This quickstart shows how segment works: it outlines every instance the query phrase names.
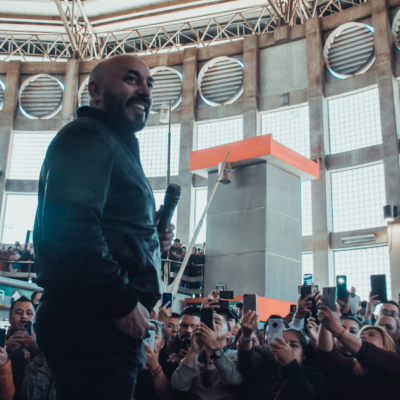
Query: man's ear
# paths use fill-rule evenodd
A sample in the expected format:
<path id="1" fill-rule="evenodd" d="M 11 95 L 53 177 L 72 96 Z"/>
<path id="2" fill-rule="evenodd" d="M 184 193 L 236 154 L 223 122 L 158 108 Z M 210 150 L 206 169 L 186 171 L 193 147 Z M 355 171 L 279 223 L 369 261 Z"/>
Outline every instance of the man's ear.
<path id="1" fill-rule="evenodd" d="M 88 92 L 90 97 L 94 102 L 102 100 L 101 99 L 101 86 L 98 82 L 94 81 L 90 81 L 88 85 Z"/>

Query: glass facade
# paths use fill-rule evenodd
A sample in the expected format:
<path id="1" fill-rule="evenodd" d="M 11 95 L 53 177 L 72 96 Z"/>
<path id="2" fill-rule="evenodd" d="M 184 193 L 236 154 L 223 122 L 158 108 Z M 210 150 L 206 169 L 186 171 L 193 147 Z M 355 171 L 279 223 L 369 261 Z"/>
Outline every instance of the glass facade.
<path id="1" fill-rule="evenodd" d="M 241 140 L 243 139 L 243 118 L 236 118 L 234 119 L 230 119 L 206 123 L 200 123 L 197 127 L 197 150 L 200 150 L 216 146 Z"/>

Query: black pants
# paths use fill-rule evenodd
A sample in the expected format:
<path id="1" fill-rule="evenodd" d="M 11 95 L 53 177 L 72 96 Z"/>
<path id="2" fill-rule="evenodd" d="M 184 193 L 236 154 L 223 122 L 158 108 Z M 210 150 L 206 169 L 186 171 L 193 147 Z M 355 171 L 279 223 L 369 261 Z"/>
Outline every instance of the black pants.
<path id="1" fill-rule="evenodd" d="M 132 400 L 137 376 L 144 366 L 145 360 L 145 353 L 142 340 L 129 337 L 120 333 L 113 328 L 112 321 L 107 319 L 102 311 L 96 303 L 88 304 L 83 302 L 79 305 L 63 304 L 53 304 L 45 300 L 39 306 L 34 327 L 38 345 L 44 354 L 47 362 L 54 374 L 57 400 Z"/>

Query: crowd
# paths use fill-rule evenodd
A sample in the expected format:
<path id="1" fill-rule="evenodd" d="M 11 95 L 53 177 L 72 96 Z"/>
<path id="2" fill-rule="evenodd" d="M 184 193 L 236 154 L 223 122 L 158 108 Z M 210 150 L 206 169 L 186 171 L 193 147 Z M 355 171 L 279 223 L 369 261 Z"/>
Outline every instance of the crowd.
<path id="1" fill-rule="evenodd" d="M 14 242 L 16 243 L 12 246 L 1 245 L 0 250 L 0 270 L 18 272 L 27 272 L 30 270 L 32 273 L 34 269 L 33 264 L 30 267 L 26 262 L 34 262 L 34 249 L 33 244 L 30 243 L 21 245 L 20 242 Z"/>
<path id="2" fill-rule="evenodd" d="M 166 259 L 174 261 L 183 262 L 184 259 L 187 253 L 187 249 L 178 238 L 176 238 L 170 248 L 169 251 L 162 254 L 162 259 Z M 193 247 L 191 253 L 188 263 L 188 266 L 204 265 L 205 261 L 205 242 L 201 248 Z"/>
<path id="3" fill-rule="evenodd" d="M 373 313 L 378 302 L 372 295 L 368 302 L 361 302 L 353 287 L 348 297 L 338 298 L 335 312 L 322 304 L 322 297 L 316 288 L 310 295 L 299 298 L 296 310 L 284 316 L 272 315 L 266 322 L 260 322 L 258 314 L 254 311 L 243 312 L 243 302 L 237 303 L 235 307 L 219 308 L 219 291 L 215 290 L 203 301 L 201 307 L 189 306 L 177 314 L 168 303 L 151 313 L 152 325 L 155 332 L 154 344 L 145 341 L 146 365 L 138 377 L 134 396 L 134 400 L 236 400 L 287 400 L 299 399 L 311 400 L 398 399 L 400 391 L 400 364 L 399 303 L 392 301 L 384 301 L 377 315 Z M 34 321 L 36 306 L 41 294 L 36 292 L 31 299 L 22 297 L 13 303 L 10 312 L 10 327 L 6 336 L 5 348 L 0 348 L 0 400 L 55 400 L 54 377 L 37 345 L 34 330 L 30 334 L 20 328 L 28 321 Z M 284 328 L 281 336 L 268 341 L 269 325 L 279 320 Z M 202 308 L 211 308 L 213 312 L 213 326 L 211 330 L 201 319 Z"/>

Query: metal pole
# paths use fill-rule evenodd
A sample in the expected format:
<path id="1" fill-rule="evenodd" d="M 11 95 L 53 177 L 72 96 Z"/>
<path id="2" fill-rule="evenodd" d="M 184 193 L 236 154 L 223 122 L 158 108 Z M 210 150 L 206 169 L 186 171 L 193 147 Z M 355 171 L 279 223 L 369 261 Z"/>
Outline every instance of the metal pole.
<path id="1" fill-rule="evenodd" d="M 166 183 L 167 187 L 169 186 L 170 182 L 170 171 L 171 151 L 171 116 L 172 112 L 171 107 L 171 99 L 169 102 L 169 121 L 168 140 L 168 145 L 167 164 L 167 179 Z"/>

